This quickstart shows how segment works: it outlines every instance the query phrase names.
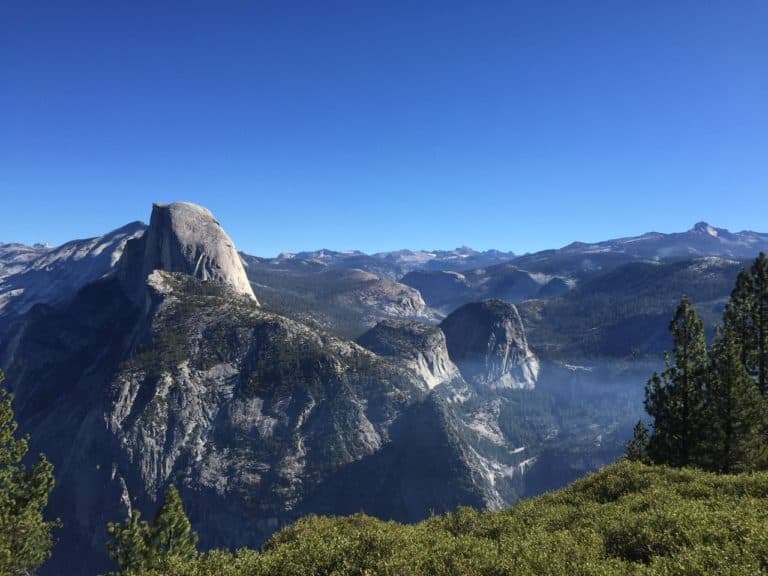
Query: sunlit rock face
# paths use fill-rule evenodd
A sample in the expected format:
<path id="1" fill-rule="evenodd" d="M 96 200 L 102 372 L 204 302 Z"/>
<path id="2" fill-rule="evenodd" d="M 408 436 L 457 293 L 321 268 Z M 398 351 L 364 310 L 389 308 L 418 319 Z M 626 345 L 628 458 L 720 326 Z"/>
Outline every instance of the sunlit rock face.
<path id="1" fill-rule="evenodd" d="M 255 296 L 246 275 L 242 261 L 232 241 L 209 210 L 191 203 L 178 202 L 166 205 L 154 204 L 149 228 L 141 238 L 128 243 L 121 263 L 120 276 L 124 283 L 134 289 L 143 287 L 148 276 L 155 270 L 184 273 L 204 281 L 213 281 L 227 285 L 235 291 L 256 300 Z"/>
<path id="2" fill-rule="evenodd" d="M 419 375 L 429 389 L 460 378 L 459 371 L 449 357 L 446 345 L 445 337 L 439 327 L 414 321 L 392 320 L 383 320 L 357 340 L 359 344 L 378 354 L 397 358 Z"/>
<path id="3" fill-rule="evenodd" d="M 140 222 L 133 222 L 99 237 L 71 241 L 57 247 L 43 245 L 27 246 L 16 244 L 0 244 L 0 335 L 6 331 L 12 318 L 20 316 L 39 303 L 59 304 L 70 298 L 84 286 L 112 273 L 123 252 L 126 243 L 141 236 L 147 226 Z"/>
<path id="4" fill-rule="evenodd" d="M 511 389 L 529 389 L 534 387 L 539 374 L 539 362 L 528 346 L 522 322 L 516 307 L 512 304 L 498 300 L 488 300 L 464 305 L 442 321 L 441 327 L 445 335 L 450 358 L 458 367 L 463 377 L 478 390 Z"/>

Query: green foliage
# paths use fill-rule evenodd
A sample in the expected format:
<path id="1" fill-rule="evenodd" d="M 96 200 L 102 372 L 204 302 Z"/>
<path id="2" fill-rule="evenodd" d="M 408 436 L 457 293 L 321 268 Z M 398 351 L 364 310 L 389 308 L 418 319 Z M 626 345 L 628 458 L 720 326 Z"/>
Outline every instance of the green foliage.
<path id="1" fill-rule="evenodd" d="M 727 328 L 735 333 L 742 347 L 741 360 L 755 380 L 759 389 L 764 395 L 768 395 L 768 257 L 761 252 L 749 270 L 745 269 L 740 272 L 724 314 L 724 323 Z"/>
<path id="2" fill-rule="evenodd" d="M 757 379 L 757 384 L 762 393 L 768 395 L 768 258 L 762 251 L 751 268 L 751 272 L 754 282 L 754 298 L 753 321 L 755 340 L 752 354 L 756 358 L 752 361 L 756 365 Z"/>
<path id="3" fill-rule="evenodd" d="M 141 515 L 138 510 L 134 510 L 124 524 L 114 523 L 108 523 L 107 530 L 110 540 L 107 544 L 107 550 L 110 558 L 126 571 L 134 571 L 148 568 L 150 566 L 149 551 L 151 536 L 149 524 L 141 519 Z"/>
<path id="4" fill-rule="evenodd" d="M 13 396 L 4 389 L 0 389 L 0 576 L 27 575 L 40 566 L 49 558 L 52 544 L 52 529 L 59 525 L 59 521 L 45 521 L 43 513 L 54 485 L 53 467 L 41 453 L 37 465 L 29 469 L 21 462 L 28 449 L 28 438 L 16 438 L 17 424 L 14 419 L 12 404 Z M 0 383 L 4 376 L 0 371 Z"/>
<path id="5" fill-rule="evenodd" d="M 688 469 L 681 470 L 624 461 L 586 478 L 561 491 L 521 503 L 511 509 L 498 512 L 464 509 L 412 525 L 380 521 L 360 514 L 345 518 L 307 516 L 274 536 L 261 553 L 245 549 L 232 554 L 217 550 L 193 559 L 170 558 L 154 569 L 136 573 L 145 576 L 297 576 L 301 575 L 370 576 L 462 575 L 559 576 L 566 574 L 580 576 L 683 576 L 697 574 L 760 574 L 768 571 L 768 534 L 763 523 L 768 514 L 768 474 L 720 475 Z"/>
<path id="6" fill-rule="evenodd" d="M 690 300 L 685 296 L 678 306 L 670 327 L 674 342 L 673 355 L 667 358 L 667 368 L 660 374 L 654 374 L 646 388 L 645 408 L 654 421 L 654 432 L 649 440 L 648 453 L 655 462 L 685 467 L 696 460 L 697 441 L 704 427 L 703 414 L 705 380 L 707 376 L 708 356 L 703 324 Z"/>
<path id="7" fill-rule="evenodd" d="M 742 345 L 741 350 L 741 362 L 748 367 L 752 364 L 751 357 L 752 344 L 755 340 L 754 311 L 754 295 L 755 287 L 751 272 L 746 269 L 742 269 L 737 278 L 735 285 L 725 309 L 723 317 L 725 329 L 735 334 Z"/>
<path id="8" fill-rule="evenodd" d="M 674 363 L 668 359 L 667 368 L 661 375 L 655 373 L 646 386 L 646 409 L 654 420 L 648 450 L 651 461 L 676 466 L 695 465 L 709 470 L 725 472 L 768 469 L 768 401 L 765 397 L 768 359 L 768 260 L 762 252 L 749 270 L 741 270 L 723 315 L 723 326 L 715 343 L 708 351 L 702 324 L 689 300 L 683 299 L 670 326 L 674 342 Z"/>
<path id="9" fill-rule="evenodd" d="M 157 513 L 150 529 L 150 548 L 154 554 L 164 557 L 171 556 L 183 558 L 188 558 L 196 556 L 197 552 L 196 548 L 198 537 L 192 528 L 184 510 L 179 492 L 172 484 L 166 491 L 163 503 Z"/>
<path id="10" fill-rule="evenodd" d="M 111 559 L 120 565 L 121 569 L 130 573 L 148 570 L 163 566 L 172 561 L 194 559 L 197 555 L 196 547 L 198 538 L 186 516 L 178 490 L 171 484 L 165 494 L 164 501 L 151 524 L 141 520 L 140 512 L 134 511 L 124 524 L 111 523 L 106 527 L 111 540 L 107 544 L 107 549 Z"/>
<path id="11" fill-rule="evenodd" d="M 634 427 L 632 440 L 626 445 L 626 458 L 631 461 L 641 462 L 645 462 L 649 461 L 648 454 L 649 434 L 646 426 L 641 419 Z"/>
<path id="12" fill-rule="evenodd" d="M 727 473 L 742 470 L 765 469 L 766 463 L 764 443 L 766 418 L 766 404 L 742 361 L 741 347 L 737 335 L 728 329 L 714 346 L 711 355 L 711 361 L 704 415 L 707 424 L 703 437 L 703 466 L 711 470 Z"/>

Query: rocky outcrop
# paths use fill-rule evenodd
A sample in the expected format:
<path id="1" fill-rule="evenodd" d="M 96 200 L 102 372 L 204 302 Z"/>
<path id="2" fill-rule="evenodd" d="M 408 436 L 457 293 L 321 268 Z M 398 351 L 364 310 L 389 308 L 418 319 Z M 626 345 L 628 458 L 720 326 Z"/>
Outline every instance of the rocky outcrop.
<path id="1" fill-rule="evenodd" d="M 153 271 L 180 272 L 203 281 L 210 281 L 226 284 L 236 292 L 257 301 L 249 282 L 241 259 L 232 241 L 208 209 L 191 203 L 177 202 L 168 205 L 154 204 L 149 227 L 146 233 L 140 238 L 128 243 L 119 268 L 119 276 L 132 294 L 142 290 L 147 278 Z"/>
<path id="2" fill-rule="evenodd" d="M 446 339 L 449 356 L 458 367 L 463 377 L 479 391 L 509 388 L 534 388 L 539 370 L 539 362 L 528 346 L 522 322 L 516 307 L 512 304 L 498 300 L 487 300 L 465 305 L 448 316 L 441 324 Z"/>
<path id="3" fill-rule="evenodd" d="M 359 338 L 357 343 L 379 355 L 396 358 L 420 376 L 429 389 L 460 378 L 460 373 L 449 357 L 443 332 L 436 326 L 410 321 L 384 320 Z"/>

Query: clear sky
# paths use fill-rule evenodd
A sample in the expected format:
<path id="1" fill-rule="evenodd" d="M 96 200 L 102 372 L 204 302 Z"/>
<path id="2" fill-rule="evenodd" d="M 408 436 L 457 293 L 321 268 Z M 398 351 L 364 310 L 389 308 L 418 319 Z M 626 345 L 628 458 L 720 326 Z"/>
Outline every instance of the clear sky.
<path id="1" fill-rule="evenodd" d="M 650 231 L 679 231 L 702 219 L 723 228 L 768 231 L 768 4 L 765 0 L 437 1 L 224 1 L 104 2 L 0 0 L 0 241 L 52 242 L 100 234 L 135 219 L 148 220 L 152 201 L 188 200 L 209 206 L 242 250 L 261 255 L 321 247 L 373 251 L 401 248 L 493 247 L 521 252 Z"/>

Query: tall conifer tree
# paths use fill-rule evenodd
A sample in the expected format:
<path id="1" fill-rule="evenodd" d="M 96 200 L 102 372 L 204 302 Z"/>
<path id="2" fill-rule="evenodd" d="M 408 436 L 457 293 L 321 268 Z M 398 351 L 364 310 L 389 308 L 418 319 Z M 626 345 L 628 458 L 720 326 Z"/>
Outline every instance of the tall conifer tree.
<path id="1" fill-rule="evenodd" d="M 649 439 L 648 454 L 653 461 L 676 466 L 688 466 L 696 463 L 698 442 L 703 426 L 704 385 L 707 374 L 708 355 L 703 324 L 690 300 L 685 296 L 678 306 L 674 317 L 669 327 L 674 343 L 672 355 L 667 357 L 667 368 L 660 374 L 655 374 L 647 384 L 645 404 L 647 412 L 653 417 L 653 433 Z"/>
<path id="2" fill-rule="evenodd" d="M 196 547 L 198 536 L 193 530 L 184 510 L 178 490 L 172 484 L 166 491 L 163 503 L 157 512 L 151 524 L 141 520 L 139 511 L 133 511 L 129 518 L 123 524 L 111 523 L 106 527 L 111 539 L 107 544 L 107 549 L 112 560 L 119 564 L 122 570 L 139 572 L 151 569 L 162 569 L 164 562 L 171 558 L 191 558 L 197 555 Z"/>
<path id="3" fill-rule="evenodd" d="M 631 461 L 648 462 L 648 446 L 649 440 L 648 429 L 642 420 L 639 420 L 634 427 L 632 440 L 628 442 L 625 448 L 625 458 Z"/>
<path id="4" fill-rule="evenodd" d="M 725 309 L 723 318 L 725 330 L 729 331 L 738 338 L 740 346 L 741 362 L 751 373 L 756 373 L 754 366 L 754 355 L 756 339 L 755 330 L 755 286 L 751 271 L 747 269 L 742 269 L 737 278 L 736 283 Z"/>
<path id="5" fill-rule="evenodd" d="M 708 377 L 705 409 L 706 425 L 702 442 L 702 465 L 708 469 L 725 473 L 757 469 L 764 465 L 765 449 L 764 433 L 766 422 L 765 402 L 741 360 L 741 349 L 739 338 L 727 328 L 718 342 L 713 346 L 710 373 Z"/>
<path id="6" fill-rule="evenodd" d="M 753 316 L 755 328 L 755 362 L 757 374 L 757 386 L 764 395 L 768 395 L 768 259 L 762 251 L 755 261 L 751 269 L 755 292 Z"/>
<path id="7" fill-rule="evenodd" d="M 150 528 L 147 522 L 141 520 L 141 513 L 137 510 L 133 510 L 124 524 L 114 523 L 108 523 L 107 529 L 110 539 L 107 544 L 107 550 L 110 558 L 126 571 L 139 571 L 149 568 L 151 563 L 149 546 L 150 540 Z"/>
<path id="8" fill-rule="evenodd" d="M 4 389 L 0 388 L 0 574 L 10 576 L 31 574 L 49 558 L 52 544 L 52 529 L 59 525 L 59 521 L 45 521 L 43 513 L 54 485 L 53 466 L 41 453 L 37 464 L 31 467 L 25 466 L 22 461 L 28 450 L 28 438 L 17 438 L 17 427 L 12 408 L 13 396 Z M 4 376 L 0 371 L 0 383 Z"/>
<path id="9" fill-rule="evenodd" d="M 163 504 L 158 511 L 151 526 L 151 548 L 154 553 L 162 557 L 180 557 L 187 558 L 194 557 L 197 553 L 196 547 L 198 539 L 197 535 L 192 529 L 191 524 L 186 514 L 178 490 L 171 484 L 166 491 Z"/>

